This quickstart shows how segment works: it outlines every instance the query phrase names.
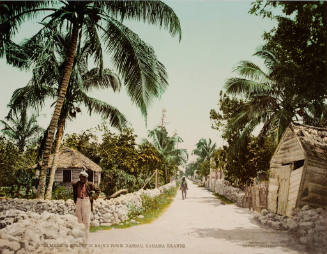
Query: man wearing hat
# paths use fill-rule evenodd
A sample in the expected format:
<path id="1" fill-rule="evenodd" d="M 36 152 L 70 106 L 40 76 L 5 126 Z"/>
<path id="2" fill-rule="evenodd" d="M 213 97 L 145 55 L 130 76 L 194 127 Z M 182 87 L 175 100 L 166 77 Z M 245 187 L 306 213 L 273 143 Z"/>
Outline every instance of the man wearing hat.
<path id="1" fill-rule="evenodd" d="M 91 211 L 93 212 L 93 200 L 97 199 L 100 193 L 100 192 L 99 188 L 92 183 L 88 183 L 88 175 L 86 171 L 82 170 L 79 177 L 81 179 L 75 183 L 73 183 L 73 190 L 75 206 L 75 213 L 78 219 L 78 223 L 83 223 L 85 226 L 85 233 L 86 241 L 88 238 L 88 231 L 89 231 Z"/>

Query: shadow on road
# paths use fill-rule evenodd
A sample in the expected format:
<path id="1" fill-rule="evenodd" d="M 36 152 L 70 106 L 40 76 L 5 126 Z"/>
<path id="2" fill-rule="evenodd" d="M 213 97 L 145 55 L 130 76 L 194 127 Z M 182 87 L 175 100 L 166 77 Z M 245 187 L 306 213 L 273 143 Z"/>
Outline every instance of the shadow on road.
<path id="1" fill-rule="evenodd" d="M 265 230 L 263 233 L 263 228 L 251 228 L 253 229 L 238 227 L 234 229 L 205 228 L 196 228 L 190 233 L 195 235 L 199 238 L 207 238 L 224 239 L 238 244 L 244 247 L 265 248 L 274 248 L 278 247 L 285 248 L 284 251 L 288 249 L 292 249 L 298 251 L 302 253 L 309 253 L 304 251 L 303 247 L 291 238 L 288 236 L 286 232 L 280 232 L 269 230 Z"/>

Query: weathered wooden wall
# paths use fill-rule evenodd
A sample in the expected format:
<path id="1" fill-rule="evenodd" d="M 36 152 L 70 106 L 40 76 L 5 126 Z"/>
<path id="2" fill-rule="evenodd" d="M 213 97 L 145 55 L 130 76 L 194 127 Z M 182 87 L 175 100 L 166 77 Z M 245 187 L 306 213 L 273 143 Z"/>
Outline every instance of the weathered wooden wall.
<path id="1" fill-rule="evenodd" d="M 63 181 L 63 170 L 69 170 L 67 169 L 58 168 L 56 171 L 55 176 L 55 182 L 60 183 L 64 182 Z M 71 174 L 72 182 L 78 181 L 79 179 L 79 175 L 82 169 L 75 168 L 71 168 Z M 94 172 L 94 176 L 93 181 L 94 179 L 94 184 L 98 185 L 100 182 L 101 176 L 101 172 Z"/>
<path id="2" fill-rule="evenodd" d="M 259 183 L 254 182 L 253 185 L 247 187 L 245 191 L 245 195 L 244 202 L 242 206 L 251 210 L 253 210 L 259 212 L 263 209 L 266 209 L 267 207 L 268 186 L 268 181 L 264 181 Z"/>
<path id="3" fill-rule="evenodd" d="M 267 202 L 268 202 L 267 207 L 271 212 L 277 213 L 277 202 L 279 187 L 278 176 L 277 172 L 277 168 L 270 168 L 269 185 L 268 189 L 268 193 Z"/>
<path id="4" fill-rule="evenodd" d="M 271 168 L 277 168 L 281 165 L 291 163 L 295 161 L 301 160 L 305 160 L 305 155 L 299 142 L 294 133 L 288 128 L 280 141 L 280 143 L 277 148 L 271 160 L 270 165 Z"/>
<path id="5" fill-rule="evenodd" d="M 297 200 L 299 195 L 300 185 L 303 174 L 303 169 L 304 167 L 303 166 L 291 172 L 290 181 L 289 192 L 288 197 L 288 201 L 286 213 L 287 216 L 291 216 L 292 211 L 297 205 Z"/>
<path id="6" fill-rule="evenodd" d="M 64 182 L 63 181 L 63 169 L 58 168 L 55 173 L 55 177 L 54 181 L 58 183 Z"/>
<path id="7" fill-rule="evenodd" d="M 299 196 L 302 178 L 304 172 L 303 167 L 293 170 L 294 166 L 294 162 L 306 159 L 305 154 L 299 141 L 296 136 L 289 127 L 285 132 L 270 162 L 270 172 L 268 192 L 268 209 L 273 212 L 285 215 L 290 215 L 293 208 L 297 206 L 297 201 Z"/>
<path id="8" fill-rule="evenodd" d="M 314 207 L 327 207 L 327 161 L 320 160 L 313 158 L 308 158 L 303 187 L 301 190 L 300 205 L 302 206 L 306 204 L 310 205 Z"/>

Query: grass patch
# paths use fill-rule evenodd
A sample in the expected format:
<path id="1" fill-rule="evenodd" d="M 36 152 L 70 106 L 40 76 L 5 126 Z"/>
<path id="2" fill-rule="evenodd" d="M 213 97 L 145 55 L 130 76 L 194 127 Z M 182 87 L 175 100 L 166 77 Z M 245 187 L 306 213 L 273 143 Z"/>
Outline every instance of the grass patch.
<path id="1" fill-rule="evenodd" d="M 143 208 L 139 213 L 135 213 L 133 210 L 130 217 L 130 220 L 121 223 L 109 226 L 100 226 L 96 227 L 92 226 L 90 228 L 90 232 L 95 232 L 99 230 L 109 230 L 114 228 L 119 229 L 127 228 L 138 225 L 150 223 L 160 216 L 163 213 L 167 210 L 177 193 L 177 187 L 171 188 L 163 191 L 163 193 L 156 197 L 152 198 L 148 196 L 144 195 L 141 196 L 142 200 Z M 145 218 L 137 218 L 141 213 Z M 133 223 L 131 220 L 134 220 Z"/>
<path id="2" fill-rule="evenodd" d="M 232 204 L 235 203 L 224 196 L 217 193 L 213 193 L 213 195 L 226 204 Z"/>

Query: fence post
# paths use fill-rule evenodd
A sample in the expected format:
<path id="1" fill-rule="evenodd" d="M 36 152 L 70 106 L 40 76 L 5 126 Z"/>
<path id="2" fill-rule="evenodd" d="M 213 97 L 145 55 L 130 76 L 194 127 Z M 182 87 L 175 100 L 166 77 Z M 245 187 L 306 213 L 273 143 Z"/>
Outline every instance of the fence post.
<path id="1" fill-rule="evenodd" d="M 156 169 L 155 173 L 156 171 L 155 182 L 155 187 L 157 190 L 158 186 L 158 169 Z"/>

